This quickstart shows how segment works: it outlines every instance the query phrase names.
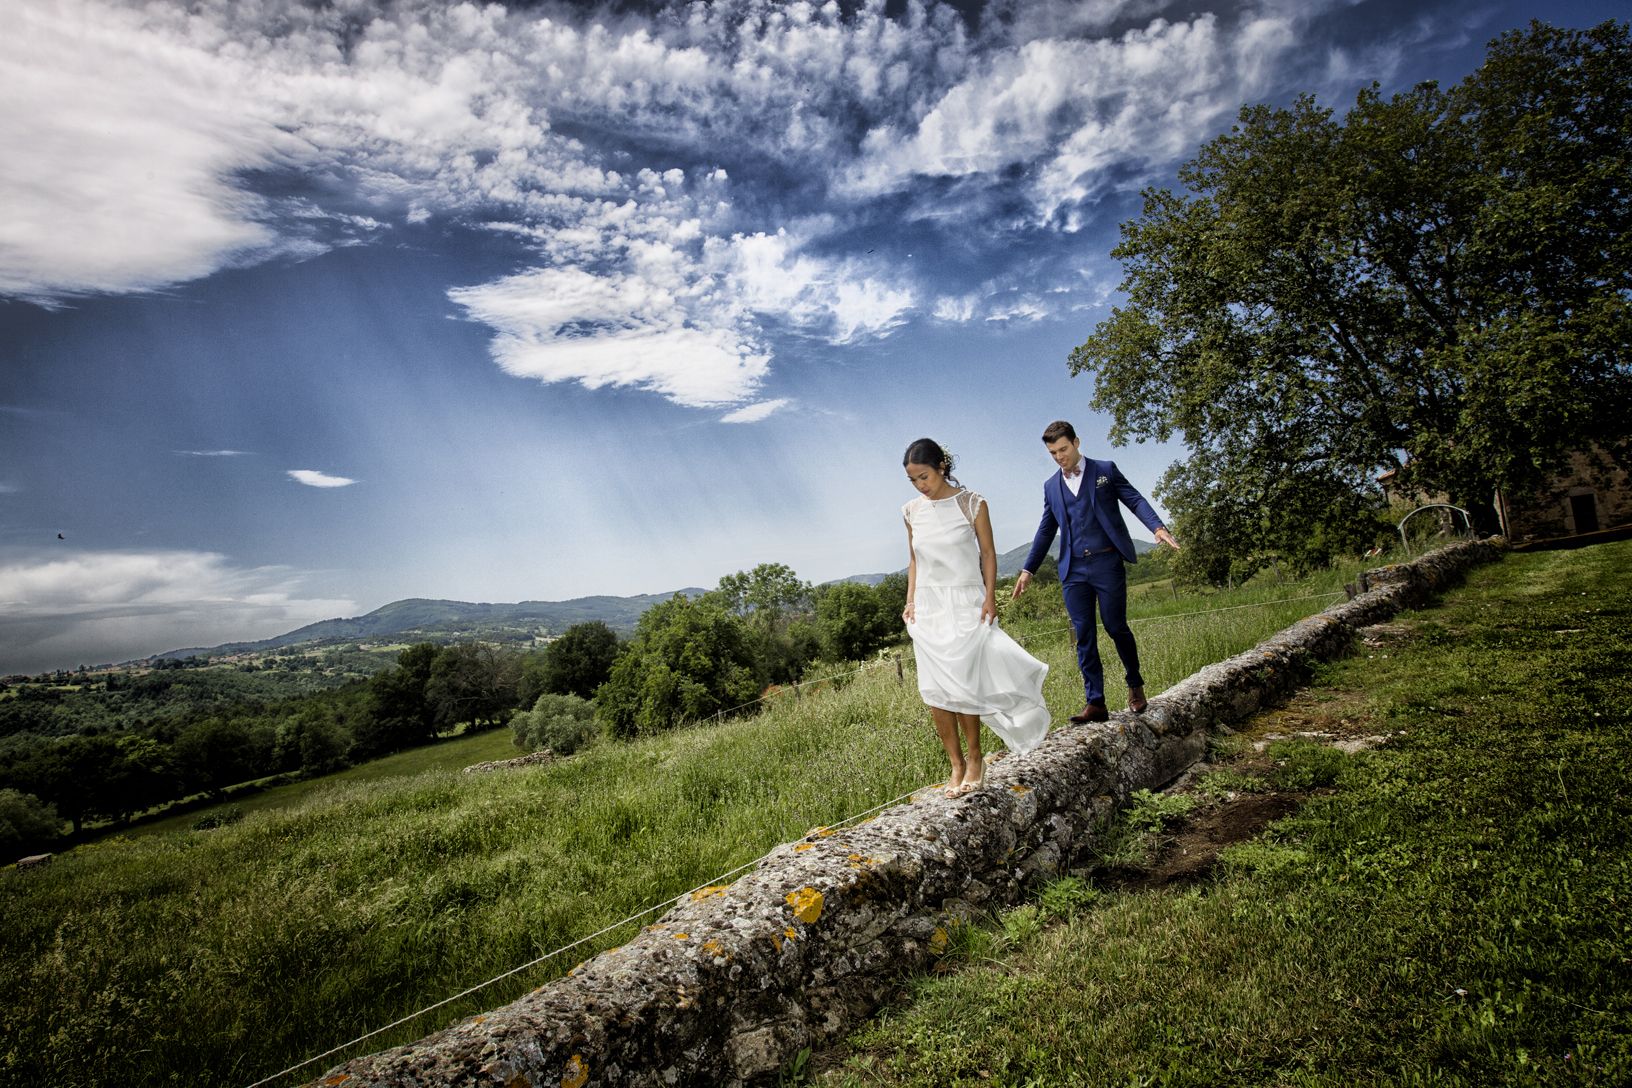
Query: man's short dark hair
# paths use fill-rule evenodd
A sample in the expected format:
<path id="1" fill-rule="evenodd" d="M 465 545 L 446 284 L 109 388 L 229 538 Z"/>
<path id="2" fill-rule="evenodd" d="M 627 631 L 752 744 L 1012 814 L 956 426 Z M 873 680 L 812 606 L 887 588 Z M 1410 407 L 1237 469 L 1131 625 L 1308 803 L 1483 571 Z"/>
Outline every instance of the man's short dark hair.
<path id="1" fill-rule="evenodd" d="M 1042 435 L 1042 441 L 1046 444 L 1051 444 L 1062 438 L 1077 441 L 1078 437 L 1071 423 L 1063 420 L 1058 420 L 1048 425 Z"/>

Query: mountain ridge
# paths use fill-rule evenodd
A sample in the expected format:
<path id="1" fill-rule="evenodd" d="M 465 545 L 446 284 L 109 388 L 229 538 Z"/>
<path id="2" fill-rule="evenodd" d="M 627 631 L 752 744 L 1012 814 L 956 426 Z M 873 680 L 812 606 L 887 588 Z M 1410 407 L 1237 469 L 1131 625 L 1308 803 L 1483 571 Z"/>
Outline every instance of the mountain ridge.
<path id="1" fill-rule="evenodd" d="M 647 609 L 678 594 L 697 596 L 708 591 L 697 586 L 667 592 L 627 596 L 591 595 L 559 601 L 526 601 L 511 603 L 479 603 L 430 598 L 406 598 L 389 603 L 361 616 L 324 619 L 267 639 L 225 643 L 209 647 L 190 647 L 154 654 L 143 661 L 265 652 L 308 643 L 377 639 L 430 631 L 440 634 L 475 633 L 484 629 L 540 627 L 558 631 L 579 623 L 599 620 L 627 634 Z M 1010 577 L 1018 572 L 1031 546 L 1026 543 L 998 556 L 998 577 Z M 892 574 L 905 573 L 904 568 L 893 572 L 852 575 L 823 584 L 850 582 L 874 586 Z M 1156 544 L 1134 539 L 1135 551 L 1142 555 L 1157 548 Z M 1057 549 L 1050 548 L 1049 557 L 1057 556 Z"/>

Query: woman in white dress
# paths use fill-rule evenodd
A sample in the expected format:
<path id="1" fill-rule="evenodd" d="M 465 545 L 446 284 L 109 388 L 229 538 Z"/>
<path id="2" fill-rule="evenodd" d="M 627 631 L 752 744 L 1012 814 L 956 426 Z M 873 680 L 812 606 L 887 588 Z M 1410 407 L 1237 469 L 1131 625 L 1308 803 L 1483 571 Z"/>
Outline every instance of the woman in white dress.
<path id="1" fill-rule="evenodd" d="M 1048 669 L 998 627 L 995 593 L 996 558 L 989 514 L 983 497 L 962 487 L 951 473 L 952 460 L 939 444 L 925 437 L 910 444 L 903 461 L 908 478 L 920 495 L 901 508 L 909 537 L 908 598 L 903 616 L 914 645 L 919 687 L 952 766 L 947 791 L 955 796 L 980 788 L 985 778 L 979 731 L 983 719 L 1012 751 L 1024 754 L 1039 745 L 1051 722 L 1041 691 Z"/>

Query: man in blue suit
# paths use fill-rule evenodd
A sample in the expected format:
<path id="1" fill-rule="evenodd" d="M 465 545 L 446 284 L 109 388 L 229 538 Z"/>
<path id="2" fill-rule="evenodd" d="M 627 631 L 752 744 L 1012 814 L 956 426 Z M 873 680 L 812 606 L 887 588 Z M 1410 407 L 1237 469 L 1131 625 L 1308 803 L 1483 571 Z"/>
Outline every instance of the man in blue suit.
<path id="1" fill-rule="evenodd" d="M 1108 720 L 1095 621 L 1095 606 L 1124 666 L 1130 709 L 1138 714 L 1147 706 L 1134 636 L 1126 620 L 1127 581 L 1124 563 L 1136 562 L 1136 554 L 1117 502 L 1126 505 L 1161 543 L 1178 550 L 1178 544 L 1146 499 L 1129 483 L 1113 462 L 1082 457 L 1077 433 L 1068 421 L 1055 421 L 1046 428 L 1041 438 L 1059 469 L 1044 483 L 1044 509 L 1033 545 L 1013 588 L 1015 599 L 1025 590 L 1058 532 L 1061 540 L 1058 568 L 1066 607 L 1076 635 L 1078 664 L 1085 682 L 1086 707 L 1069 720 L 1076 723 Z"/>

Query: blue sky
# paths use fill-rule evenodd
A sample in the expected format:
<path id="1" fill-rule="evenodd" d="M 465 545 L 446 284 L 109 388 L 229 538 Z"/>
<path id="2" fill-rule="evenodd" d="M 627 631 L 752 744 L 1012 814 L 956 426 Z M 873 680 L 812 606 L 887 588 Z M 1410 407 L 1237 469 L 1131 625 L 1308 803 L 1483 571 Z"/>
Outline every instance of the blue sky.
<path id="1" fill-rule="evenodd" d="M 1466 75 L 1493 36 L 1533 18 L 1582 27 L 1617 14 L 1616 4 L 1358 0 L 921 2 L 471 5 L 215 0 L 186 4 L 12 0 L 1 46 L 0 216 L 0 673 L 116 661 L 182 646 L 260 637 L 411 596 L 503 601 L 670 591 L 775 560 L 813 581 L 904 566 L 902 448 L 927 433 L 958 454 L 963 482 L 990 497 L 1000 549 L 1029 540 L 1049 464 L 1037 434 L 1063 416 L 1147 492 L 1179 448 L 1107 448 L 1088 382 L 1069 378 L 1064 360 L 1116 300 L 1115 228 L 1242 105 L 1310 92 L 1341 108 L 1372 79 L 1391 89 Z"/>

